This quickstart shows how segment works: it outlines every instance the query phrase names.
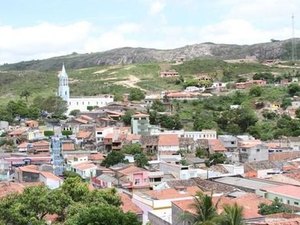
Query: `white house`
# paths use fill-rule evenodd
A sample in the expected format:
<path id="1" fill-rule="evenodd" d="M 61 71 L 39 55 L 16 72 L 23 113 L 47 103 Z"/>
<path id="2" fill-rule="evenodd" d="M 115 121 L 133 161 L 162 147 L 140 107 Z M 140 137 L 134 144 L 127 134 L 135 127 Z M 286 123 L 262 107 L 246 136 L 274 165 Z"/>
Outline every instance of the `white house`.
<path id="1" fill-rule="evenodd" d="M 41 171 L 40 174 L 40 181 L 44 183 L 45 185 L 51 189 L 59 188 L 62 185 L 63 181 L 62 179 L 50 172 Z"/>
<path id="2" fill-rule="evenodd" d="M 109 103 L 113 102 L 114 100 L 112 95 L 89 96 L 87 97 L 70 97 L 70 92 L 68 76 L 65 69 L 64 65 L 63 64 L 62 69 L 62 70 L 59 75 L 59 81 L 58 96 L 62 98 L 63 100 L 67 102 L 68 107 L 68 111 L 67 114 L 68 114 L 73 110 L 87 111 L 87 107 L 90 106 L 97 107 L 101 107 L 105 106 Z"/>
<path id="3" fill-rule="evenodd" d="M 96 128 L 95 130 L 95 134 L 96 142 L 97 144 L 103 142 L 105 136 L 106 136 L 111 133 L 113 133 L 113 127 L 103 127 L 99 128 Z"/>
<path id="4" fill-rule="evenodd" d="M 83 162 L 85 163 L 81 163 L 73 165 L 72 166 L 72 171 L 76 172 L 78 174 L 84 179 L 88 179 L 96 176 L 96 172 L 97 166 L 94 164 L 90 162 Z"/>

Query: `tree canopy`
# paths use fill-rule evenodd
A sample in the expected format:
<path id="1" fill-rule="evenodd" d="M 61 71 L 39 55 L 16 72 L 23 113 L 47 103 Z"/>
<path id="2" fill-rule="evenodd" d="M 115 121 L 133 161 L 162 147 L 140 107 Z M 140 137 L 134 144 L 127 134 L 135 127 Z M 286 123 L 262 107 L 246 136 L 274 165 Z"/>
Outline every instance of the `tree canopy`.
<path id="1" fill-rule="evenodd" d="M 89 191 L 87 183 L 82 182 L 78 177 L 66 179 L 61 187 L 55 190 L 51 190 L 44 186 L 29 187 L 25 189 L 23 193 L 9 195 L 1 199 L 0 204 L 0 225 L 2 221 L 6 225 L 46 225 L 45 216 L 56 214 L 57 218 L 56 224 L 83 225 L 89 224 L 90 225 L 105 225 L 109 224 L 114 225 L 141 225 L 141 221 L 138 221 L 137 216 L 131 213 L 124 213 L 121 209 L 121 200 L 115 189 L 97 190 Z"/>

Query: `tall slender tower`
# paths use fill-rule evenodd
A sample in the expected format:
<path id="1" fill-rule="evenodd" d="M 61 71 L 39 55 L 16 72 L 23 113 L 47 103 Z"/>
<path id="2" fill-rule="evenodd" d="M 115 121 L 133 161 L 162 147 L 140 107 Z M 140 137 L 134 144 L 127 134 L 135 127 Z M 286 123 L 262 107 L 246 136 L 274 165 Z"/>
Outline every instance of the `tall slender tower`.
<path id="1" fill-rule="evenodd" d="M 64 64 L 63 63 L 62 69 L 59 75 L 59 83 L 58 96 L 60 96 L 63 100 L 68 102 L 69 98 L 69 89 L 68 80 L 68 76 L 66 72 Z"/>

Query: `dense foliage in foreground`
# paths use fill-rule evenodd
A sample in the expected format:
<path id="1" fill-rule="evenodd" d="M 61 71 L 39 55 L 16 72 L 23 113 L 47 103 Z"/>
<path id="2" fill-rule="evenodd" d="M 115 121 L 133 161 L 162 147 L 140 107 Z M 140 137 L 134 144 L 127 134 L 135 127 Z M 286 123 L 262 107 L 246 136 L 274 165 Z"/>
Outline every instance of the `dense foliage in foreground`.
<path id="1" fill-rule="evenodd" d="M 122 203 L 115 189 L 89 191 L 88 184 L 83 182 L 77 177 L 73 177 L 65 180 L 63 185 L 59 188 L 54 190 L 50 190 L 44 186 L 27 187 L 22 194 L 13 194 L 5 197 L 0 200 L 0 224 L 13 225 L 45 225 L 46 221 L 49 216 L 56 218 L 56 224 L 75 225 L 108 225 L 139 225 L 141 224 L 133 213 L 123 213 L 120 207 Z"/>

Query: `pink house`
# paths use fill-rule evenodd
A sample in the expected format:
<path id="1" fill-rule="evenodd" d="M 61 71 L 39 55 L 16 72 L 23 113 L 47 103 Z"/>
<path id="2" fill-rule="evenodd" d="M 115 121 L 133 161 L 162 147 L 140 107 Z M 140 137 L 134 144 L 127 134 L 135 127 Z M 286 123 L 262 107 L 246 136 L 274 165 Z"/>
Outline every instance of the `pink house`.
<path id="1" fill-rule="evenodd" d="M 120 180 L 123 187 L 125 188 L 132 189 L 143 188 L 147 188 L 150 186 L 148 174 L 148 171 L 142 168 L 137 167 L 132 165 L 131 165 L 127 167 L 119 170 L 117 172 L 117 178 L 118 176 Z"/>

